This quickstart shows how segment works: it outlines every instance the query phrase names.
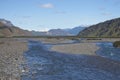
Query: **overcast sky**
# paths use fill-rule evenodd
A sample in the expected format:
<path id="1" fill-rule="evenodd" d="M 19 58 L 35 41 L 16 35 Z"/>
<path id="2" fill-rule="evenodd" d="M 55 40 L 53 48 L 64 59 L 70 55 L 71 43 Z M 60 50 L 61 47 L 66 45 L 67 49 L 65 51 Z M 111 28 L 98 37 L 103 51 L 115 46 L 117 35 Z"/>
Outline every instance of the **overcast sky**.
<path id="1" fill-rule="evenodd" d="M 53 28 L 70 28 L 75 27 L 81 25 L 89 25 L 96 24 L 103 21 L 115 18 L 118 18 L 120 15 L 120 0 L 0 0 L 0 18 L 3 18 L 9 20 L 15 25 L 20 27 L 24 29 L 35 30 L 39 31 L 43 30 L 47 30 Z"/>

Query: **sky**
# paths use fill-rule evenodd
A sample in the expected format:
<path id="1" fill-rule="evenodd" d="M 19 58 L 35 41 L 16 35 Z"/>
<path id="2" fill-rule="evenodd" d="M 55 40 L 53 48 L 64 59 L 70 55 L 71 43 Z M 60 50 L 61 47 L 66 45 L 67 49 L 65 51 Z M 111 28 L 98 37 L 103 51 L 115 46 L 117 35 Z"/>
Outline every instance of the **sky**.
<path id="1" fill-rule="evenodd" d="M 66 28 L 71 28 L 82 25 L 91 25 L 111 19 L 120 17 L 120 0 L 0 0 L 0 18 L 8 20 L 10 20 L 14 25 L 19 27 L 23 29 L 41 31 L 45 31 L 49 29 Z"/>

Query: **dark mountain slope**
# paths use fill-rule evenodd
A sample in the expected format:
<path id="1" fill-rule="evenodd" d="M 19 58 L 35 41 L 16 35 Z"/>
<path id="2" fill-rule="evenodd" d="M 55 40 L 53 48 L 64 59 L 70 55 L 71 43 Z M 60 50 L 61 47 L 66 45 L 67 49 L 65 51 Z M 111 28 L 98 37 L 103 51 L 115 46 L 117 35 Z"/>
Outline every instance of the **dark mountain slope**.
<path id="1" fill-rule="evenodd" d="M 5 37 L 19 36 L 28 36 L 32 34 L 29 32 L 29 31 L 21 29 L 15 26 L 9 21 L 4 19 L 0 19 L 0 36 Z"/>
<path id="2" fill-rule="evenodd" d="M 109 20 L 95 25 L 93 25 L 85 29 L 78 34 L 78 36 L 83 37 L 120 37 L 120 18 L 116 18 L 116 19 Z"/>

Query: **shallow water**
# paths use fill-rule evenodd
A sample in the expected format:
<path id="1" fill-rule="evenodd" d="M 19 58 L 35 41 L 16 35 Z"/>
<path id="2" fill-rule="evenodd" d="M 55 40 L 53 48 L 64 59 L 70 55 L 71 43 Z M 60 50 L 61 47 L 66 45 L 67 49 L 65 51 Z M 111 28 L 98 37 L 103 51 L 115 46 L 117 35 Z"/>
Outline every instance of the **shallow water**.
<path id="1" fill-rule="evenodd" d="M 97 43 L 98 46 L 100 46 L 100 48 L 97 52 L 97 54 L 103 57 L 105 57 L 113 60 L 120 61 L 120 48 L 116 48 L 112 46 L 114 45 L 110 42 L 105 42 L 101 43 Z"/>
<path id="2" fill-rule="evenodd" d="M 29 41 L 29 50 L 25 53 L 26 63 L 28 70 L 28 72 L 23 72 L 25 73 L 21 76 L 22 78 L 22 80 L 120 80 L 120 78 L 119 76 L 107 71 L 97 68 L 93 67 L 93 64 L 88 64 L 87 62 L 88 56 L 80 55 L 76 55 L 60 53 L 51 51 L 48 51 L 44 45 L 42 43 L 33 41 Z"/>

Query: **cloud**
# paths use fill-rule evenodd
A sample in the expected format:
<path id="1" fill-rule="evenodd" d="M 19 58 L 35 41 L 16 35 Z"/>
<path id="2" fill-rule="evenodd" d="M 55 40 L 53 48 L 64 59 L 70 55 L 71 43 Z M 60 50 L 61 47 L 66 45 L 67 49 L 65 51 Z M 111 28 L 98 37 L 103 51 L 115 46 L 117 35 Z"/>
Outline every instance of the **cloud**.
<path id="1" fill-rule="evenodd" d="M 101 15 L 106 16 L 111 16 L 112 14 L 108 12 L 103 12 L 105 13 L 101 13 Z"/>
<path id="2" fill-rule="evenodd" d="M 38 31 L 45 32 L 46 32 L 50 30 L 49 28 L 42 28 Z"/>
<path id="3" fill-rule="evenodd" d="M 39 25 L 38 25 L 34 28 L 38 29 L 34 31 L 37 31 L 46 32 L 50 30 L 49 28 L 42 24 Z"/>
<path id="4" fill-rule="evenodd" d="M 41 4 L 40 7 L 43 8 L 54 8 L 54 5 L 51 3 L 47 3 L 45 4 Z"/>

